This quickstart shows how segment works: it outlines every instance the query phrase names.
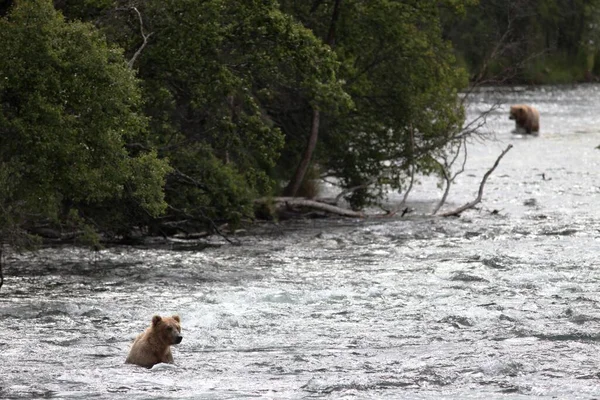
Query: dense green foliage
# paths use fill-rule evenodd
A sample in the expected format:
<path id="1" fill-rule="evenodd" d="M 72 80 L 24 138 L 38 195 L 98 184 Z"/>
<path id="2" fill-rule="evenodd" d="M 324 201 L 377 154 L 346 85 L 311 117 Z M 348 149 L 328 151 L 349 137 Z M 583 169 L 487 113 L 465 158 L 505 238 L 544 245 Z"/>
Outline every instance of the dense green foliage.
<path id="1" fill-rule="evenodd" d="M 359 1 L 349 0 L 343 3 L 335 37 L 335 51 L 342 64 L 339 74 L 356 106 L 352 110 L 326 117 L 322 127 L 322 140 L 317 161 L 326 174 L 339 179 L 345 188 L 363 186 L 370 181 L 375 184 L 352 192 L 348 198 L 355 207 L 362 207 L 366 202 L 380 198 L 388 187 L 401 190 L 412 165 L 423 173 L 431 173 L 438 167 L 431 159 L 436 152 L 445 151 L 447 144 L 461 128 L 464 116 L 457 100 L 457 90 L 466 86 L 466 77 L 463 71 L 455 67 L 451 46 L 441 38 L 440 2 L 431 0 L 398 1 L 388 0 Z M 333 2 L 322 1 L 317 8 L 310 2 L 283 0 L 282 7 L 295 15 L 322 37 L 328 34 Z M 449 1 L 446 6 L 455 6 Z"/>
<path id="2" fill-rule="evenodd" d="M 445 21 L 445 35 L 453 42 L 459 57 L 469 70 L 473 79 L 485 79 L 489 83 L 508 83 L 512 82 L 539 83 L 567 83 L 593 79 L 600 75 L 600 0 L 480 0 L 478 4 L 468 9 L 467 13 L 457 18 L 456 14 L 447 14 Z"/>
<path id="3" fill-rule="evenodd" d="M 167 199 L 172 207 L 172 217 L 233 221 L 251 215 L 253 198 L 274 193 L 274 183 L 269 174 L 275 166 L 285 141 L 281 128 L 269 116 L 280 109 L 284 98 L 295 97 L 319 106 L 331 105 L 344 101 L 345 95 L 335 78 L 336 62 L 328 48 L 318 41 L 311 32 L 280 11 L 275 1 L 225 0 L 200 1 L 196 0 L 148 0 L 141 9 L 146 27 L 153 35 L 152 43 L 144 50 L 137 66 L 143 84 L 147 113 L 151 118 L 151 134 L 162 155 L 169 158 L 176 171 L 167 184 Z"/>
<path id="4" fill-rule="evenodd" d="M 473 0 L 295 0 L 13 0 L 0 7 L 0 105 L 0 222 L 6 228 L 2 235 L 6 241 L 9 231 L 30 230 L 45 223 L 55 226 L 86 226 L 107 234 L 126 236 L 137 228 L 158 234 L 238 222 L 252 217 L 255 198 L 278 195 L 292 178 L 307 147 L 309 134 L 318 132 L 317 151 L 309 153 L 311 166 L 308 178 L 333 177 L 343 189 L 354 188 L 346 197 L 356 209 L 383 197 L 388 189 L 403 191 L 407 177 L 413 172 L 430 173 L 440 172 L 435 158 L 450 152 L 465 118 L 457 93 L 468 84 L 466 73 L 456 66 L 451 43 L 443 39 L 442 19 L 462 12 Z M 320 115 L 320 126 L 314 125 L 315 112 Z"/>
<path id="5" fill-rule="evenodd" d="M 151 216 L 158 216 L 166 207 L 162 188 L 169 167 L 152 152 L 128 153 L 125 147 L 126 141 L 144 138 L 146 121 L 139 107 L 141 98 L 138 83 L 124 61 L 120 49 L 107 43 L 92 25 L 79 22 L 66 22 L 47 0 L 31 0 L 17 3 L 8 17 L 0 20 L 0 135 L 0 235 L 5 238 L 20 238 L 19 229 L 33 223 L 102 224 L 102 220 L 87 221 L 85 213 L 112 201 L 131 202 Z M 112 209 L 106 214 L 117 214 L 120 210 Z M 97 226 L 110 232 L 110 226 Z"/>

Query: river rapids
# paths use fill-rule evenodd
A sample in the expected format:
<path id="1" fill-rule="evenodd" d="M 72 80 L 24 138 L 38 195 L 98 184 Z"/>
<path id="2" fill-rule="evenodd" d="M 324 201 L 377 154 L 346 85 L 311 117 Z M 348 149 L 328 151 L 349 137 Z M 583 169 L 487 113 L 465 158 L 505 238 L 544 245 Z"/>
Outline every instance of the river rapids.
<path id="1" fill-rule="evenodd" d="M 11 254 L 5 262 L 5 282 L 0 292 L 0 399 L 243 399 L 254 398 L 277 399 L 592 399 L 600 397 L 600 149 L 600 85 L 483 90 L 473 95 L 468 114 L 470 119 L 496 105 L 487 120 L 488 139 L 470 142 L 465 172 L 458 177 L 443 210 L 453 209 L 475 198 L 481 178 L 508 144 L 514 145 L 486 183 L 482 203 L 455 219 L 428 216 L 442 194 L 435 181 L 423 178 L 408 200 L 415 212 L 391 218 L 309 220 L 267 225 L 250 235 L 236 237 L 239 247 L 215 237 L 207 249 L 115 247 L 96 252 L 69 247 L 43 249 L 35 253 Z M 184 341 L 173 349 L 175 365 L 160 364 L 149 370 L 124 363 L 131 341 L 148 326 L 153 315 L 181 315 Z M 535 105 L 541 112 L 541 134 L 536 137 L 511 134 L 515 122 L 508 120 L 508 107 L 515 102 Z M 391 195 L 390 203 L 402 199 Z"/>

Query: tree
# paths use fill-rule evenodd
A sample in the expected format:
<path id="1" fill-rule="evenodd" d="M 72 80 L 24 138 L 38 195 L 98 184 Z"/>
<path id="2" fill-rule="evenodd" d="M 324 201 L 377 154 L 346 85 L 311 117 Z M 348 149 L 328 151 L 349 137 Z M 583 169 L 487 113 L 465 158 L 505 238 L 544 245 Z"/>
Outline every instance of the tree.
<path id="1" fill-rule="evenodd" d="M 349 102 L 336 77 L 337 62 L 332 52 L 308 30 L 291 17 L 280 11 L 275 0 L 148 0 L 138 6 L 146 34 L 153 34 L 134 65 L 143 83 L 146 113 L 150 118 L 151 137 L 162 157 L 168 157 L 175 169 L 168 179 L 166 187 L 170 223 L 181 220 L 210 226 L 214 223 L 235 222 L 252 215 L 254 198 L 275 193 L 278 189 L 274 181 L 279 175 L 274 169 L 284 143 L 284 132 L 289 127 L 280 125 L 273 116 L 288 112 L 295 102 L 334 109 Z M 142 43 L 138 17 L 130 8 L 134 3 L 122 2 L 121 7 L 102 22 L 103 29 L 111 39 L 119 43 L 132 55 Z M 311 125 L 303 122 L 299 130 L 307 132 Z"/>
<path id="2" fill-rule="evenodd" d="M 106 206 L 115 201 L 127 203 L 140 214 L 158 216 L 166 207 L 162 190 L 169 167 L 151 150 L 130 152 L 125 148 L 128 141 L 145 141 L 147 120 L 140 112 L 141 97 L 138 82 L 127 65 L 120 49 L 107 43 L 99 32 L 90 24 L 66 21 L 54 8 L 50 0 L 18 1 L 0 22 L 0 98 L 0 240 L 14 244 L 25 237 L 22 232 L 46 223 L 83 225 L 102 231 L 111 231 L 111 225 L 106 223 L 121 210 Z"/>
<path id="3" fill-rule="evenodd" d="M 319 165 L 326 176 L 335 178 L 348 191 L 347 198 L 355 208 L 383 197 L 387 188 L 402 190 L 405 182 L 414 171 L 425 173 L 439 172 L 433 158 L 437 152 L 446 152 L 449 144 L 459 133 L 465 116 L 458 97 L 458 91 L 466 85 L 466 73 L 461 69 L 456 67 L 452 47 L 442 37 L 439 1 L 415 1 L 375 0 L 371 1 L 347 0 L 342 4 L 336 29 L 334 50 L 341 63 L 339 75 L 355 106 L 346 112 L 321 114 L 320 138 L 314 162 Z M 332 0 L 301 2 L 290 0 L 281 2 L 283 10 L 297 17 L 319 37 L 327 37 L 336 2 Z M 443 4 L 456 10 L 463 2 L 449 1 Z M 293 147 L 285 150 L 294 153 Z"/>
<path id="4" fill-rule="evenodd" d="M 313 153 L 316 147 L 318 139 L 318 135 L 320 127 L 320 110 L 314 106 L 312 110 L 311 127 L 305 150 L 293 176 L 287 186 L 285 190 L 284 194 L 290 196 L 296 196 L 305 177 L 311 161 Z M 334 0 L 332 15 L 327 37 L 324 42 L 329 46 L 333 48 L 335 40 L 335 32 L 340 13 L 342 2 L 342 0 Z"/>
<path id="5" fill-rule="evenodd" d="M 566 83 L 588 80 L 600 72 L 600 67 L 596 61 L 600 47 L 600 0 L 574 0 L 570 1 L 550 0 L 480 0 L 476 6 L 469 8 L 465 15 L 458 18 L 452 15 L 446 15 L 444 27 L 445 34 L 454 44 L 459 57 L 471 73 L 473 80 L 484 79 L 489 83 L 523 82 L 528 83 Z"/>
<path id="6" fill-rule="evenodd" d="M 75 7 L 75 3 L 56 0 L 67 14 L 76 18 L 92 18 L 112 42 L 121 46 L 143 85 L 144 111 L 149 119 L 148 135 L 137 141 L 128 141 L 126 148 L 143 152 L 155 147 L 159 158 L 169 158 L 173 168 L 165 187 L 169 213 L 156 222 L 157 229 L 186 229 L 188 224 L 215 228 L 223 222 L 235 222 L 252 215 L 253 199 L 280 193 L 286 187 L 295 196 L 306 175 L 321 170 L 323 178 L 336 178 L 355 209 L 379 200 L 388 188 L 407 192 L 405 182 L 417 172 L 441 174 L 436 157 L 454 151 L 464 116 L 457 92 L 466 84 L 466 73 L 455 65 L 451 45 L 441 37 L 441 8 L 456 10 L 471 0 L 420 1 L 414 0 L 317 0 L 309 2 L 264 0 L 115 0 L 114 7 L 109 0 L 92 0 L 92 8 Z"/>

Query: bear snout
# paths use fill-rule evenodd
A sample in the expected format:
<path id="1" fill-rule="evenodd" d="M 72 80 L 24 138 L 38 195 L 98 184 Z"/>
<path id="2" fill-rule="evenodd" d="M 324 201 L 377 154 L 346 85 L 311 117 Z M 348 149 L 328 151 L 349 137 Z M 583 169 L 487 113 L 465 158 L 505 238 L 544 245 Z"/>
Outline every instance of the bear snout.
<path id="1" fill-rule="evenodd" d="M 181 343 L 181 342 L 183 338 L 182 336 L 177 336 L 175 339 L 175 344 L 177 344 Z"/>

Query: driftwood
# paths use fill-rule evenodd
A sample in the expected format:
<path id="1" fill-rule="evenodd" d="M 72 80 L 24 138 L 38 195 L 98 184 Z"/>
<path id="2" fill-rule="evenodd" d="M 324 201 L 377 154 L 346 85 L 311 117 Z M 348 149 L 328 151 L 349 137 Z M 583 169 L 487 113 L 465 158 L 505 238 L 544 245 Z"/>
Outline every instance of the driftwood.
<path id="1" fill-rule="evenodd" d="M 498 165 L 500 161 L 504 156 L 513 146 L 512 144 L 509 144 L 506 149 L 502 152 L 496 160 L 492 168 L 485 173 L 480 184 L 477 198 L 471 202 L 468 203 L 454 210 L 440 214 L 440 215 L 444 217 L 453 216 L 457 216 L 464 211 L 472 208 L 479 203 L 482 199 L 484 186 L 488 178 Z"/>
<path id="2" fill-rule="evenodd" d="M 46 223 L 41 224 L 43 225 L 35 225 L 27 226 L 26 231 L 30 234 L 34 235 L 46 241 L 53 242 L 71 242 L 84 235 L 86 231 L 80 230 L 65 231 L 60 227 L 53 227 Z"/>
<path id="3" fill-rule="evenodd" d="M 274 198 L 265 198 L 257 199 L 256 202 L 260 204 L 275 203 L 282 206 L 291 206 L 304 207 L 323 211 L 343 216 L 361 218 L 365 217 L 364 213 L 346 209 L 344 208 L 318 201 L 303 198 L 287 197 L 276 197 Z"/>

